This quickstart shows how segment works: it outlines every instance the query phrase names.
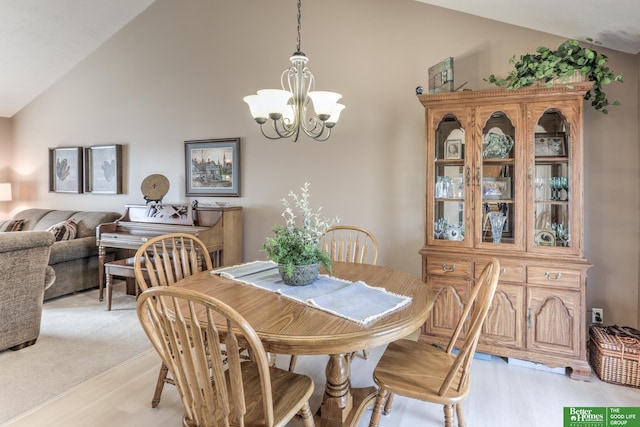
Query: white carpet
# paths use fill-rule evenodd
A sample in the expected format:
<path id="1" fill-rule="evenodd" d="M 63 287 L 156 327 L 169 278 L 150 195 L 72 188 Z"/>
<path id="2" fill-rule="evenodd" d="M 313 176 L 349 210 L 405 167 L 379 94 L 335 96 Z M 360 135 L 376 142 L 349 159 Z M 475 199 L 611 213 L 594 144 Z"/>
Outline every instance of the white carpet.
<path id="1" fill-rule="evenodd" d="M 126 360 L 151 349 L 151 345 L 138 322 L 135 310 L 135 296 L 124 295 L 124 281 L 120 281 L 114 286 L 112 311 L 106 311 L 106 301 L 99 302 L 97 289 L 45 301 L 40 335 L 35 345 L 16 351 L 0 351 L 0 423 L 5 421 L 42 403 Z"/>

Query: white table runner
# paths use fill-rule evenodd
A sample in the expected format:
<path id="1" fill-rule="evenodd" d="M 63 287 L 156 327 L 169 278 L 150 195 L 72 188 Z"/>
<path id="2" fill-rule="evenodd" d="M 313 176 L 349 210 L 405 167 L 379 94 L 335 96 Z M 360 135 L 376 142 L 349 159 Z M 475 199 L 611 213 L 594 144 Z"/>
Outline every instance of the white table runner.
<path id="1" fill-rule="evenodd" d="M 383 288 L 369 286 L 362 281 L 352 282 L 325 275 L 319 275 L 318 279 L 308 286 L 290 286 L 283 283 L 278 271 L 278 265 L 271 261 L 256 261 L 239 265 L 212 270 L 211 274 L 217 274 L 239 282 L 277 293 L 305 304 L 361 324 L 366 324 L 406 305 L 412 301 L 410 297 L 389 292 Z"/>

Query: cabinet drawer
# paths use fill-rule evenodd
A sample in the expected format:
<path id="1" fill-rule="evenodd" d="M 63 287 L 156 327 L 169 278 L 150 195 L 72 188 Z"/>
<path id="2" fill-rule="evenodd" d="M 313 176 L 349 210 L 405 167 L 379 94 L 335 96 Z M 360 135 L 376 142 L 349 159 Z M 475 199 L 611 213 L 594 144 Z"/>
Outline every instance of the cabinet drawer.
<path id="1" fill-rule="evenodd" d="M 574 288 L 580 288 L 581 278 L 580 271 L 553 267 L 527 267 L 527 283 L 548 286 L 558 286 Z"/>
<path id="2" fill-rule="evenodd" d="M 512 262 L 503 262 L 501 259 L 500 264 L 500 275 L 499 279 L 502 283 L 504 281 L 506 282 L 523 283 L 524 279 L 524 274 L 525 268 L 522 263 Z M 489 262 L 489 260 L 484 261 L 480 260 L 476 260 L 474 269 L 475 279 L 479 278 L 484 268 Z"/>
<path id="3" fill-rule="evenodd" d="M 427 275 L 445 275 L 455 277 L 463 277 L 468 279 L 471 278 L 471 262 L 454 258 L 449 258 L 429 257 L 427 260 L 427 265 L 426 269 Z"/>

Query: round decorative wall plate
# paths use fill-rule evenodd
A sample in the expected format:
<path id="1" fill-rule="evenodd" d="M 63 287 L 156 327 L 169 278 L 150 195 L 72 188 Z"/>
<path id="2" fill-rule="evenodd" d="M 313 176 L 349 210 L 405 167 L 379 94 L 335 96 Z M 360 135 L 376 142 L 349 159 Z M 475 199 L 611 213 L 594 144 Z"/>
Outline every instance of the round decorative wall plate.
<path id="1" fill-rule="evenodd" d="M 141 190 L 147 203 L 153 201 L 157 202 L 161 202 L 163 198 L 167 193 L 170 186 L 169 181 L 164 175 L 158 174 L 150 175 L 144 179 L 141 185 Z"/>

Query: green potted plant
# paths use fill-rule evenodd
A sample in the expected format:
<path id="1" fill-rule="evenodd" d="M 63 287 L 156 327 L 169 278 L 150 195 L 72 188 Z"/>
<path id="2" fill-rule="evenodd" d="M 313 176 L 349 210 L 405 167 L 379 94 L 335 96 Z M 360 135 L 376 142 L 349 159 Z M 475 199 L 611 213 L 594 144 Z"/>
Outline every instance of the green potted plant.
<path id="1" fill-rule="evenodd" d="M 499 78 L 492 74 L 485 80 L 498 86 L 513 90 L 530 85 L 542 83 L 549 87 L 557 83 L 570 84 L 575 75 L 579 75 L 583 81 L 593 81 L 593 86 L 585 95 L 585 100 L 590 100 L 593 107 L 604 114 L 608 114 L 607 106 L 610 104 L 602 87 L 614 81 L 622 82 L 623 74 L 616 75 L 607 65 L 607 56 L 598 53 L 593 49 L 581 46 L 577 40 L 570 39 L 562 43 L 557 49 L 553 50 L 546 47 L 538 47 L 535 54 L 523 54 L 517 62 L 514 55 L 509 61 L 514 65 L 514 69 L 504 78 Z M 612 105 L 620 105 L 619 101 L 614 101 Z M 592 43 L 599 44 L 591 39 L 586 39 Z"/>
<path id="2" fill-rule="evenodd" d="M 320 248 L 320 239 L 328 227 L 338 222 L 338 218 L 328 219 L 321 215 L 321 207 L 314 211 L 310 204 L 309 183 L 305 183 L 301 190 L 300 196 L 290 190 L 289 196 L 292 200 L 295 208 L 300 214 L 301 224 L 297 222 L 297 217 L 290 203 L 286 198 L 282 199 L 284 210 L 282 215 L 285 219 L 285 226 L 275 225 L 273 229 L 274 237 L 268 237 L 263 245 L 262 249 L 267 252 L 269 259 L 279 264 L 279 270 L 284 282 L 290 285 L 306 285 L 312 283 L 317 277 L 321 265 L 331 274 L 331 259 L 328 253 Z"/>

